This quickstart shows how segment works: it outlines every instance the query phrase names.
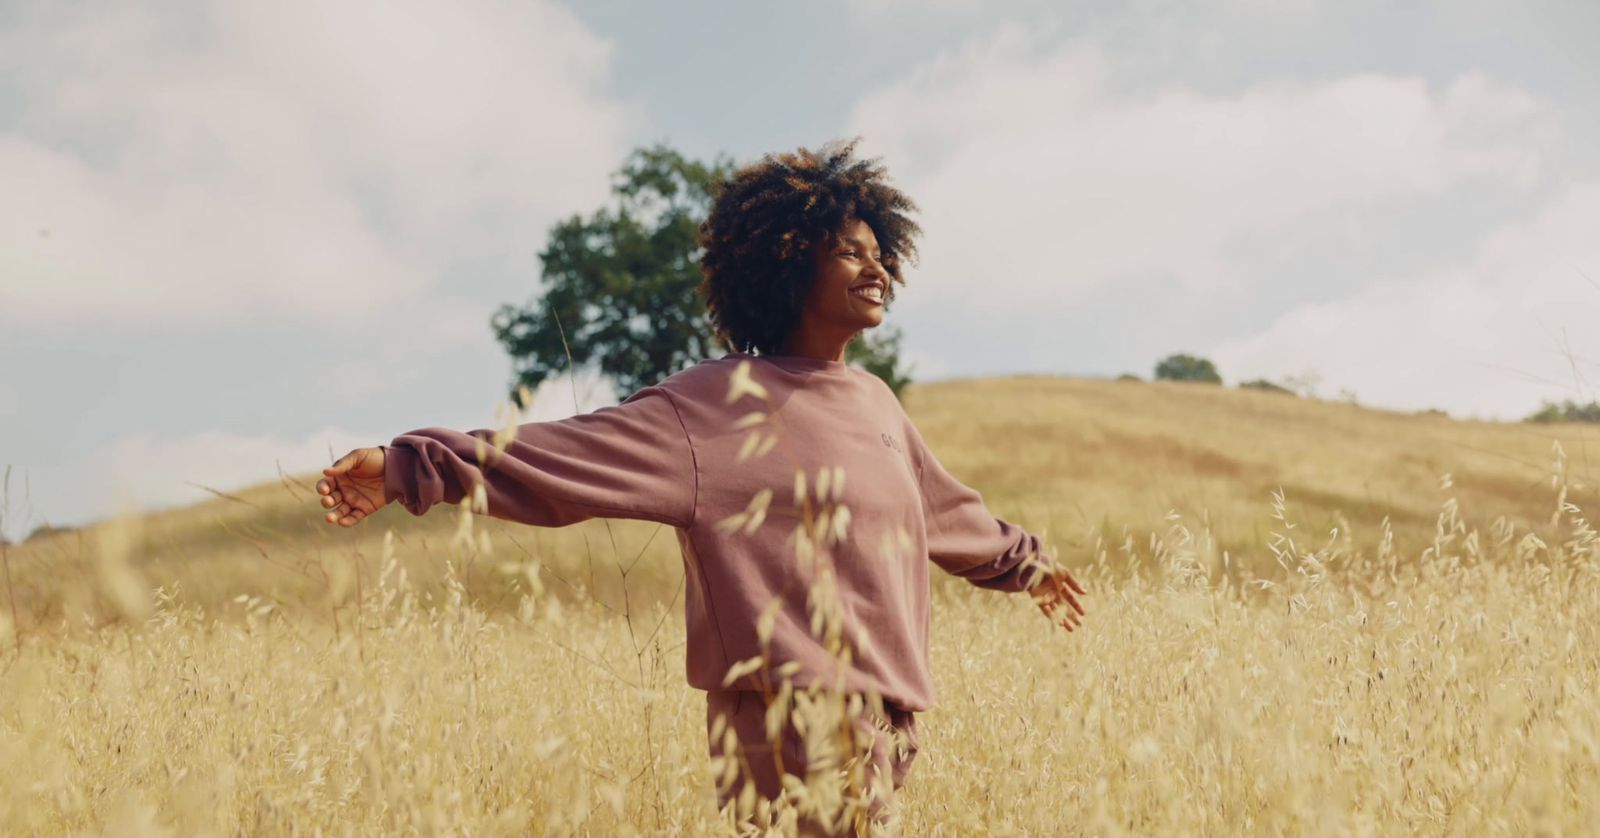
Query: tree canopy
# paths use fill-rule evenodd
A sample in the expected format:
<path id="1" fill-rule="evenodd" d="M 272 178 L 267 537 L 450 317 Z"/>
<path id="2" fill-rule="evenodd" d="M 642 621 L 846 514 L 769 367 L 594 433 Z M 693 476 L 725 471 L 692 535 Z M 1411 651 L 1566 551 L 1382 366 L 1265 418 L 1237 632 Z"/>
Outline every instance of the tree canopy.
<path id="1" fill-rule="evenodd" d="M 1544 401 L 1540 410 L 1527 417 L 1525 421 L 1541 423 L 1554 422 L 1582 422 L 1591 423 L 1600 422 L 1600 402 L 1579 403 L 1569 399 L 1560 402 Z"/>
<path id="2" fill-rule="evenodd" d="M 703 305 L 693 291 L 700 280 L 695 243 L 698 225 L 710 206 L 709 185 L 732 165 L 724 160 L 710 165 L 692 161 L 664 145 L 637 150 L 613 178 L 615 206 L 601 208 L 587 218 L 575 215 L 555 225 L 541 254 L 543 292 L 526 306 L 501 305 L 490 325 L 513 360 L 515 378 L 509 390 L 514 394 L 524 385 L 531 390 L 566 367 L 569 350 L 574 367 L 592 366 L 611 378 L 628 394 L 712 353 L 712 331 Z"/>
<path id="3" fill-rule="evenodd" d="M 1221 384 L 1221 377 L 1210 360 L 1186 354 L 1173 354 L 1161 360 L 1156 366 L 1154 376 L 1158 380 L 1194 381 Z"/>

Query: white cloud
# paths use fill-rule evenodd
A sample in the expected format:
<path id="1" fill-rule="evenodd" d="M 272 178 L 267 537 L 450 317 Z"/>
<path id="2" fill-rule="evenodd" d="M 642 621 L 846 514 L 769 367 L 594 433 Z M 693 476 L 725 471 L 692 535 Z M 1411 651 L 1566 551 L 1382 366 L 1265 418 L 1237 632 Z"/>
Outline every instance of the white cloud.
<path id="1" fill-rule="evenodd" d="M 442 5 L 415 0 L 336 3 L 258 1 L 222 4 L 104 4 L 94 9 L 45 4 L 24 8 L 0 38 L 0 71 L 22 95 L 22 107 L 0 132 L 0 318 L 37 323 L 119 322 L 152 325 L 267 317 L 347 324 L 382 303 L 385 315 L 402 314 L 439 339 L 482 338 L 484 314 L 434 288 L 446 269 L 466 264 L 535 264 L 530 245 L 559 214 L 603 199 L 607 180 L 641 114 L 604 93 L 611 47 L 556 3 L 480 0 Z"/>
<path id="2" fill-rule="evenodd" d="M 1600 309 L 1600 234 L 1600 181 L 1575 184 L 1533 218 L 1506 225 L 1486 239 L 1473 258 L 1461 265 L 1412 278 L 1395 278 L 1372 285 L 1345 299 L 1302 305 L 1257 334 L 1223 344 L 1212 355 L 1229 378 L 1279 377 L 1313 370 L 1321 375 L 1325 391 L 1352 390 L 1364 402 L 1408 409 L 1442 407 L 1458 414 L 1517 419 L 1533 411 L 1542 399 L 1595 399 L 1600 346 L 1592 328 Z"/>
<path id="3" fill-rule="evenodd" d="M 213 496 L 199 486 L 228 493 L 274 479 L 280 465 L 286 474 L 313 473 L 354 448 L 386 444 L 391 438 L 412 428 L 364 434 L 329 426 L 301 437 L 213 430 L 179 437 L 163 437 L 143 431 L 118 437 L 88 459 L 95 464 L 96 478 L 87 482 L 90 490 L 57 513 L 76 521 L 109 514 L 114 510 L 152 510 L 206 500 Z M 617 402 L 608 381 L 585 372 L 575 383 L 565 376 L 549 378 L 535 392 L 531 407 L 515 416 L 518 423 L 561 419 Z M 425 422 L 464 431 L 504 426 L 508 403 L 485 415 L 430 418 Z"/>
<path id="4" fill-rule="evenodd" d="M 1082 45 L 1043 49 L 1036 34 L 1006 27 L 915 68 L 903 79 L 866 95 L 853 111 L 852 132 L 863 135 L 862 151 L 883 158 L 924 210 L 920 291 L 988 308 L 1014 310 L 1065 299 L 1129 277 L 1171 276 L 1200 289 L 1235 286 L 1242 281 L 1228 248 L 1245 237 L 1272 234 L 1327 210 L 1438 192 L 1474 178 L 1526 187 L 1537 178 L 1540 157 L 1528 138 L 1537 135 L 1547 115 L 1527 95 L 1477 75 L 1464 75 L 1442 90 L 1417 79 L 1368 74 L 1311 82 L 1263 82 L 1231 95 L 1200 93 L 1177 84 L 1150 95 L 1122 96 L 1112 88 L 1106 55 Z"/>
<path id="5" fill-rule="evenodd" d="M 548 377 L 533 391 L 529 406 L 519 414 L 518 422 L 553 421 L 588 412 L 601 407 L 618 404 L 619 399 L 614 387 L 609 380 L 590 371 L 581 371 L 575 377 L 565 374 Z M 499 420 L 503 414 L 496 413 L 495 419 Z"/>
<path id="6" fill-rule="evenodd" d="M 129 434 L 113 441 L 96 457 L 97 476 L 91 481 L 85 510 L 105 514 L 117 509 L 151 510 L 205 500 L 213 497 L 197 485 L 227 493 L 275 478 L 278 463 L 289 474 L 313 472 L 331 463 L 329 451 L 336 458 L 355 448 L 387 441 L 330 426 L 298 439 L 272 435 L 249 435 L 216 430 L 174 439 L 162 439 L 148 433 Z"/>

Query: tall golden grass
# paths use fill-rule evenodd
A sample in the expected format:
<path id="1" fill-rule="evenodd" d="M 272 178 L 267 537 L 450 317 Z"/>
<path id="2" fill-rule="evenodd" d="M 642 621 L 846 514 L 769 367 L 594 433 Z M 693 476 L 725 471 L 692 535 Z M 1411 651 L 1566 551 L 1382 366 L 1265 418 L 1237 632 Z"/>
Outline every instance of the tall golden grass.
<path id="1" fill-rule="evenodd" d="M 1092 591 L 1084 631 L 1060 633 L 1025 602 L 943 580 L 935 586 L 934 665 L 942 705 L 920 718 L 922 750 L 899 804 L 906 834 L 1581 833 L 1600 820 L 1600 546 L 1584 515 L 1594 499 L 1583 429 L 1460 422 L 1210 387 L 1008 378 L 913 387 L 910 410 L 934 451 L 1000 515 L 1046 534 Z M 0 608 L 0 832 L 192 834 L 301 832 L 633 834 L 733 832 L 715 810 L 701 695 L 682 684 L 681 564 L 669 531 L 633 522 L 593 522 L 559 530 L 522 529 L 461 512 L 416 519 L 388 510 L 354 531 L 325 531 L 307 481 L 288 476 L 225 500 L 55 536 L 7 552 L 15 609 Z"/>

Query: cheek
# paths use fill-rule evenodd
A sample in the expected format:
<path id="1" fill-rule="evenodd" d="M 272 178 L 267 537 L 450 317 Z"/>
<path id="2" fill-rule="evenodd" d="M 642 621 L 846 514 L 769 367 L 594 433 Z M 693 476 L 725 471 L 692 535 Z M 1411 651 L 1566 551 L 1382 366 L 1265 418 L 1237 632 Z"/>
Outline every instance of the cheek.
<path id="1" fill-rule="evenodd" d="M 818 278 L 814 288 L 813 299 L 819 299 L 827 305 L 832 306 L 837 305 L 839 300 L 848 296 L 852 279 L 848 272 L 842 270 L 834 269 L 822 273 Z"/>

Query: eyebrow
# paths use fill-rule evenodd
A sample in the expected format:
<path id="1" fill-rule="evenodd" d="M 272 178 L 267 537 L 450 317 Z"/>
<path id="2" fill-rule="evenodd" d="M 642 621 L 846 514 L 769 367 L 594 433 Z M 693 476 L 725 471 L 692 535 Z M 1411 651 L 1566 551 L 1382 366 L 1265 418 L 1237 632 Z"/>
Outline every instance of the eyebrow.
<path id="1" fill-rule="evenodd" d="M 854 244 L 860 246 L 865 246 L 865 242 L 862 240 L 852 236 L 844 236 L 839 240 L 843 243 Z"/>

